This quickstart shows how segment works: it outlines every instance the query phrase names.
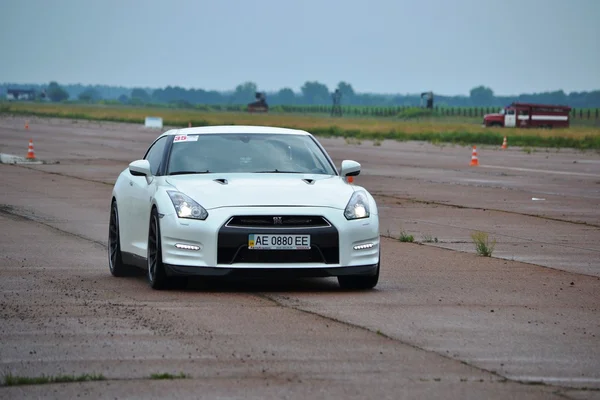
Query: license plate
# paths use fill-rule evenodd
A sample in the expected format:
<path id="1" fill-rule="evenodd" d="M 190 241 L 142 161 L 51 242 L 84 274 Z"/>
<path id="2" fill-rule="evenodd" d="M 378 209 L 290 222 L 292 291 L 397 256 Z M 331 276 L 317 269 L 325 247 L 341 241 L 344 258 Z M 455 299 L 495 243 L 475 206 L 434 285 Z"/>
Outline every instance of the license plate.
<path id="1" fill-rule="evenodd" d="M 310 250 L 310 235 L 295 235 L 273 234 L 250 234 L 248 241 L 248 249 L 269 250 Z"/>

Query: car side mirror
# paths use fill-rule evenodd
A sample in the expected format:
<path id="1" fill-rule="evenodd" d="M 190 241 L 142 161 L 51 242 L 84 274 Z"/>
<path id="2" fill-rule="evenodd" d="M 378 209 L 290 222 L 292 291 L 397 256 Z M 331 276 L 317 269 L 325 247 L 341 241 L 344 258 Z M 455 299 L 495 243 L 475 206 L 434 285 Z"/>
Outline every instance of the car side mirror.
<path id="1" fill-rule="evenodd" d="M 151 173 L 150 164 L 148 160 L 138 160 L 131 162 L 129 165 L 129 170 L 132 175 L 137 176 L 143 176 L 150 177 Z"/>
<path id="2" fill-rule="evenodd" d="M 341 175 L 342 177 L 351 176 L 357 176 L 360 174 L 361 166 L 358 162 L 351 160 L 343 160 L 341 166 Z"/>

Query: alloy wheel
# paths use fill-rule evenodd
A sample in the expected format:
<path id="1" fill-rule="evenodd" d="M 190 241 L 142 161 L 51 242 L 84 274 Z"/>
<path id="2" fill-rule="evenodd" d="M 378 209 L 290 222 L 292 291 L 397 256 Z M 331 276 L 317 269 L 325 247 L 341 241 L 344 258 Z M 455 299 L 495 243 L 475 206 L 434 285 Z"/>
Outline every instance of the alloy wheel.
<path id="1" fill-rule="evenodd" d="M 148 249 L 148 278 L 151 283 L 155 282 L 158 265 L 158 222 L 155 216 L 152 215 L 149 232 Z"/>
<path id="2" fill-rule="evenodd" d="M 113 204 L 112 206 L 109 224 L 109 238 L 108 242 L 109 260 L 109 267 L 112 273 L 114 271 L 118 261 L 117 259 L 118 255 L 119 243 L 119 237 L 118 214 L 116 204 Z"/>

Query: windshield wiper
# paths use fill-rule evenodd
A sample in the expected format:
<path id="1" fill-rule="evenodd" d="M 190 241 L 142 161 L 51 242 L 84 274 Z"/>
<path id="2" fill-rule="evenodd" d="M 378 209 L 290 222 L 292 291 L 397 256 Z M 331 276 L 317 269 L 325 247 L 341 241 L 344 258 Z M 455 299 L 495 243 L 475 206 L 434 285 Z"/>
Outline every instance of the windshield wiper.
<path id="1" fill-rule="evenodd" d="M 290 171 L 274 169 L 274 170 L 255 171 L 253 172 L 256 173 L 302 173 L 304 172 L 294 171 Z"/>
<path id="2" fill-rule="evenodd" d="M 210 173 L 209 169 L 204 171 L 178 171 L 169 173 L 169 175 L 177 175 L 194 174 L 203 174 Z"/>

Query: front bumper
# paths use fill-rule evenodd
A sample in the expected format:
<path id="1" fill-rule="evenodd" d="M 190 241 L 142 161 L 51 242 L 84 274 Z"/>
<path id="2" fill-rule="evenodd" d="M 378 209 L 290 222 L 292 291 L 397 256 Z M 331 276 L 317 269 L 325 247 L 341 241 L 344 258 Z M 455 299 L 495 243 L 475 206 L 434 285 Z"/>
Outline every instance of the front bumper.
<path id="1" fill-rule="evenodd" d="M 169 276 L 203 276 L 226 277 L 261 278 L 305 278 L 328 277 L 333 277 L 349 275 L 372 276 L 377 273 L 378 264 L 349 267 L 335 267 L 331 268 L 323 267 L 283 268 L 270 267 L 268 268 L 239 268 L 217 267 L 203 267 L 197 268 L 186 266 L 164 264 L 166 274 Z"/>
<path id="2" fill-rule="evenodd" d="M 178 218 L 174 213 L 164 215 L 160 220 L 162 251 L 162 258 L 168 273 L 175 275 L 233 275 L 241 273 L 255 275 L 266 270 L 270 276 L 286 269 L 288 275 L 325 276 L 372 274 L 379 259 L 379 222 L 377 214 L 365 219 L 349 221 L 345 219 L 342 210 L 313 207 L 282 207 L 276 208 L 238 207 L 228 207 L 209 210 L 209 217 L 204 221 Z M 328 222 L 327 226 L 309 227 L 236 227 L 224 226 L 232 217 L 241 215 L 288 216 L 321 216 Z M 311 251 L 289 250 L 247 250 L 248 237 L 250 233 L 259 234 L 277 233 L 282 234 L 311 234 Z"/>

